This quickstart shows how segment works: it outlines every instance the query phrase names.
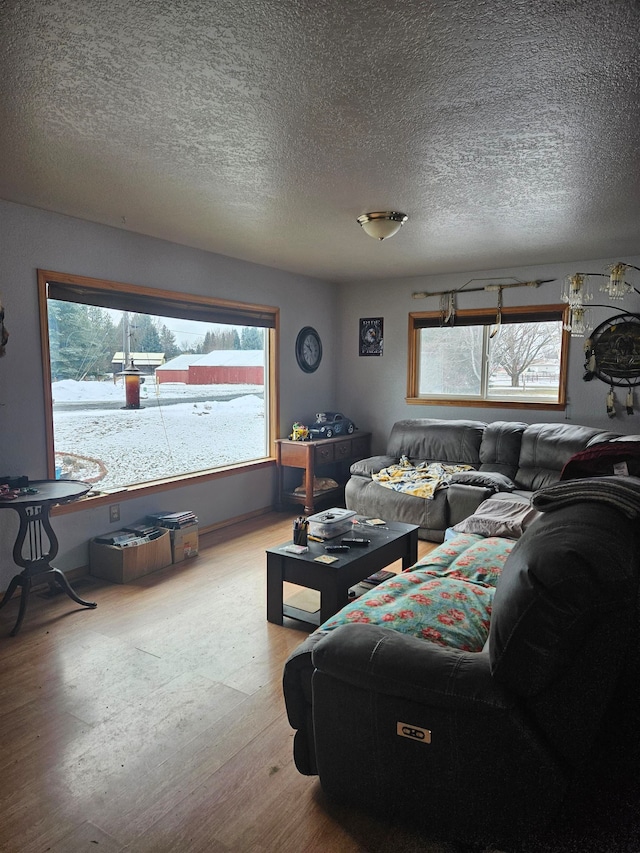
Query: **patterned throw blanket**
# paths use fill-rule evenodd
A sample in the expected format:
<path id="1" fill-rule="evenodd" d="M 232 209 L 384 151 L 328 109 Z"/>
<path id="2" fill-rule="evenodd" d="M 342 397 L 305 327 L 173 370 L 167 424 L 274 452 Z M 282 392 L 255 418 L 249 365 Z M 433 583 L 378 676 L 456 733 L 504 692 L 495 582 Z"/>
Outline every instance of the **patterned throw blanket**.
<path id="1" fill-rule="evenodd" d="M 449 483 L 452 475 L 459 472 L 473 470 L 473 466 L 464 464 L 452 465 L 434 462 L 435 463 L 422 462 L 415 467 L 407 457 L 403 455 L 398 463 L 387 467 L 372 475 L 372 479 L 384 487 L 400 492 L 432 500 L 436 491 Z"/>

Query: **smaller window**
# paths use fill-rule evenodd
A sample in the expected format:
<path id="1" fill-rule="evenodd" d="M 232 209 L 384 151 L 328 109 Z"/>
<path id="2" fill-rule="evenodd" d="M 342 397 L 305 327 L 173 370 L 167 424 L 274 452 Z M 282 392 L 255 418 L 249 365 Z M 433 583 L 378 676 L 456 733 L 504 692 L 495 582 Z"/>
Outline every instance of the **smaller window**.
<path id="1" fill-rule="evenodd" d="M 529 408 L 564 408 L 566 397 L 566 379 L 569 333 L 564 330 L 566 306 L 541 306 L 528 308 L 502 309 L 501 322 L 497 325 L 495 310 L 458 311 L 453 325 L 442 325 L 440 312 L 410 313 L 409 320 L 408 404 L 460 405 Z"/>

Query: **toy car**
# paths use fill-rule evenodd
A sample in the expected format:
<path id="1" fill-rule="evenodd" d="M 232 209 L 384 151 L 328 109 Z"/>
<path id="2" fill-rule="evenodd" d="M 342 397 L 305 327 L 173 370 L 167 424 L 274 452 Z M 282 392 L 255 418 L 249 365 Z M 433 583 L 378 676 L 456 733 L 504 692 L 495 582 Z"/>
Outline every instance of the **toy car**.
<path id="1" fill-rule="evenodd" d="M 335 435 L 348 434 L 352 434 L 357 428 L 353 422 L 341 413 L 337 412 L 324 412 L 316 414 L 316 422 L 309 429 L 310 436 L 313 438 L 330 438 Z"/>

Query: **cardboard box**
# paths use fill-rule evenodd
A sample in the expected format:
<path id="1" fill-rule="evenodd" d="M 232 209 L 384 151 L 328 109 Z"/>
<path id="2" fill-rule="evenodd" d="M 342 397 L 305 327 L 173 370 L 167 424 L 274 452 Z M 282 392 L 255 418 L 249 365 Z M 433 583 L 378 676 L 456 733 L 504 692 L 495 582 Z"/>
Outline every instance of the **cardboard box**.
<path id="1" fill-rule="evenodd" d="M 196 556 L 198 552 L 199 529 L 197 524 L 192 524 L 182 528 L 169 530 L 171 543 L 172 560 L 174 564 L 181 562 L 188 558 Z"/>
<path id="2" fill-rule="evenodd" d="M 124 547 L 98 543 L 93 540 L 90 541 L 90 571 L 92 575 L 119 583 L 126 583 L 172 564 L 171 544 L 169 532 L 165 531 L 158 538 L 146 543 Z"/>

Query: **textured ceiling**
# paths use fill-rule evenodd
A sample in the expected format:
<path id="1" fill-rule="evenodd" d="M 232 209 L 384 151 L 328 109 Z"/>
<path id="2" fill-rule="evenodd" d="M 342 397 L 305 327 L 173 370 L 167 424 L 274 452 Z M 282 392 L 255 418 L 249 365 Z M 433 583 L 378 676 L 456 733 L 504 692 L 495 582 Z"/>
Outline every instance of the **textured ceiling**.
<path id="1" fill-rule="evenodd" d="M 0 0 L 0 197 L 255 262 L 340 282 L 636 254 L 640 253 L 640 2 L 627 0 L 313 0 Z M 406 212 L 410 219 L 395 237 L 380 244 L 364 234 L 355 219 L 363 212 L 388 209 Z"/>

